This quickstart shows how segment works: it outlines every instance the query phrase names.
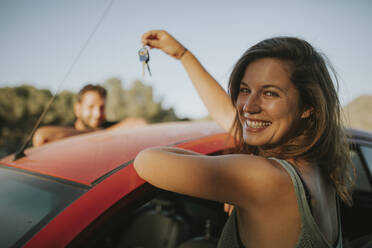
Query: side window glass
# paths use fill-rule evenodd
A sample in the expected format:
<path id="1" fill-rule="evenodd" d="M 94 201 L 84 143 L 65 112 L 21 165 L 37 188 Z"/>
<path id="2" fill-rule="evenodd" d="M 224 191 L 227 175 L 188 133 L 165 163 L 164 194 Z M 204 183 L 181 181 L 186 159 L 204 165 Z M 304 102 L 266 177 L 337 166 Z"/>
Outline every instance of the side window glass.
<path id="1" fill-rule="evenodd" d="M 366 146 L 361 145 L 360 148 L 366 161 L 369 171 L 370 175 L 372 171 L 372 147 Z"/>
<path id="2" fill-rule="evenodd" d="M 354 190 L 359 191 L 364 191 L 371 192 L 372 190 L 369 180 L 364 167 L 358 153 L 356 151 L 352 150 L 351 156 L 353 165 L 355 166 L 356 174 L 356 181 L 354 186 Z"/>

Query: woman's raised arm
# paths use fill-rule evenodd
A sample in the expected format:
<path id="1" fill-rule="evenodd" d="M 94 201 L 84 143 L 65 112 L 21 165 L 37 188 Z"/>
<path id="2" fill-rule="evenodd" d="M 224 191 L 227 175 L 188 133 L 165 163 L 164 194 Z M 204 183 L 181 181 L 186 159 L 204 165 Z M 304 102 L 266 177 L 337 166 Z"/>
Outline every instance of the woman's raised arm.
<path id="1" fill-rule="evenodd" d="M 182 44 L 175 39 L 168 33 L 162 30 L 152 30 L 142 35 L 142 43 L 152 48 L 158 48 L 170 56 L 181 61 L 192 82 L 198 93 L 213 119 L 222 127 L 229 132 L 235 118 L 236 111 L 228 95 L 220 85 L 204 68 L 192 53 L 185 48 Z"/>

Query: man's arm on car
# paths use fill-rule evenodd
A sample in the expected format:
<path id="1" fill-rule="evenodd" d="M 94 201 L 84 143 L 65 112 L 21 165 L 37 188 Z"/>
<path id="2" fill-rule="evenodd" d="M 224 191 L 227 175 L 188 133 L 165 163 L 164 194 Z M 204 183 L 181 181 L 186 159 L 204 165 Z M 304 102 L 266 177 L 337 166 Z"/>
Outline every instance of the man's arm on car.
<path id="1" fill-rule="evenodd" d="M 40 127 L 35 133 L 33 137 L 33 146 L 37 147 L 47 143 L 67 137 L 86 133 L 90 132 L 95 131 L 94 129 L 86 130 L 78 130 L 72 127 L 56 126 L 43 126 L 45 127 Z"/>

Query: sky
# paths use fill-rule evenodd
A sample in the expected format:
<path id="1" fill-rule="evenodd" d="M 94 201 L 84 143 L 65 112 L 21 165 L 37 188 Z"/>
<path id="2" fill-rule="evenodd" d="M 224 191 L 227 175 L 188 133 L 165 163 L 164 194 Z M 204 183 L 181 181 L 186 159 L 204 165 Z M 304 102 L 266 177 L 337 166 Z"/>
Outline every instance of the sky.
<path id="1" fill-rule="evenodd" d="M 173 107 L 179 117 L 200 118 L 207 115 L 207 111 L 200 100 L 180 62 L 155 49 L 150 51 L 150 68 L 153 76 L 142 77 L 142 66 L 138 58 L 138 51 L 141 47 L 140 37 L 143 33 L 152 29 L 163 29 L 168 31 L 193 53 L 225 89 L 233 66 L 245 50 L 263 39 L 281 35 L 300 37 L 308 41 L 316 48 L 327 55 L 337 72 L 339 77 L 341 103 L 345 105 L 360 95 L 372 95 L 372 80 L 369 76 L 372 68 L 372 1 L 366 0 L 314 0 L 310 1 L 304 0 L 263 0 L 259 1 L 243 0 L 218 1 L 214 0 L 157 0 L 115 0 L 68 76 L 64 79 L 75 59 L 93 31 L 111 0 L 0 0 L 0 87 L 15 86 L 27 83 L 39 88 L 46 88 L 56 93 L 58 84 L 64 80 L 60 90 L 68 90 L 76 92 L 87 83 L 101 83 L 112 77 L 119 77 L 123 82 L 123 87 L 128 87 L 132 81 L 139 79 L 153 87 L 156 99 L 162 101 L 164 107 Z"/>

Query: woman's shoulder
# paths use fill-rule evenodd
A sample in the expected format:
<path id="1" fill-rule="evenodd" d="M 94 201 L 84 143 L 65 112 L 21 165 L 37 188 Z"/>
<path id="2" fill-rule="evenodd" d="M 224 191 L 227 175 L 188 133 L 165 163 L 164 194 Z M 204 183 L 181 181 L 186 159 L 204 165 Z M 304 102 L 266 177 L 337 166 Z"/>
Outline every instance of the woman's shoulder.
<path id="1" fill-rule="evenodd" d="M 234 165 L 247 172 L 242 175 L 248 175 L 252 173 L 257 177 L 269 178 L 272 179 L 277 179 L 279 180 L 287 178 L 287 174 L 280 160 L 265 157 L 261 156 L 245 154 L 234 155 L 236 161 L 231 161 Z"/>
<path id="2" fill-rule="evenodd" d="M 290 177 L 286 171 L 280 163 L 274 160 L 260 156 L 252 155 L 234 155 L 234 160 L 231 165 L 232 169 L 237 176 L 244 187 L 241 188 L 241 193 L 245 195 L 249 195 L 253 198 L 263 200 L 264 198 L 271 199 L 280 196 L 282 192 L 284 194 L 291 190 L 293 191 L 293 185 Z"/>

